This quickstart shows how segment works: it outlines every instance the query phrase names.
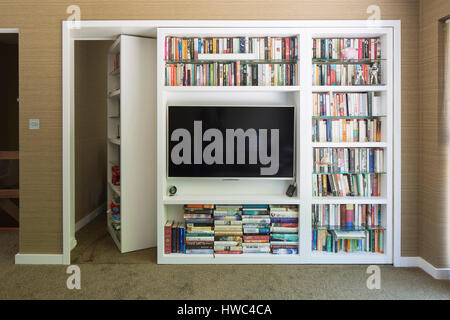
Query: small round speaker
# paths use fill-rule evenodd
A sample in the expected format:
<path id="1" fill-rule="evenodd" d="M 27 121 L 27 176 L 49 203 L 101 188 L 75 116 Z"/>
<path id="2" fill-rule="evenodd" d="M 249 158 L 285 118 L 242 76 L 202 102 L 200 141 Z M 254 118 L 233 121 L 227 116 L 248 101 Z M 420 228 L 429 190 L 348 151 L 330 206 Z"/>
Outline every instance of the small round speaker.
<path id="1" fill-rule="evenodd" d="M 171 188 L 170 186 L 168 192 L 170 197 L 171 196 L 172 196 L 176 194 L 177 190 L 176 186 L 171 186 Z"/>

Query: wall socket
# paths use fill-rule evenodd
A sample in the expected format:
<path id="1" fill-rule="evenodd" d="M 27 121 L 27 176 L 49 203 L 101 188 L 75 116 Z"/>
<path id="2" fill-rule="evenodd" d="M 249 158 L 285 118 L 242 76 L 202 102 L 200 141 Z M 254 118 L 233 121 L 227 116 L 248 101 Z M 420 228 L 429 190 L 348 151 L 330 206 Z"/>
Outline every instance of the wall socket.
<path id="1" fill-rule="evenodd" d="M 40 128 L 40 119 L 29 119 L 29 130 L 39 130 Z"/>

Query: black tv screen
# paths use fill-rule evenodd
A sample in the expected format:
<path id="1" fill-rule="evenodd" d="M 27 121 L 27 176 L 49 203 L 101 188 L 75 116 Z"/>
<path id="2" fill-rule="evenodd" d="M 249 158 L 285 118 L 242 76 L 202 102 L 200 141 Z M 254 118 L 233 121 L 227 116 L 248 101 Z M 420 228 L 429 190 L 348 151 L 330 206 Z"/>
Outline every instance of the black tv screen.
<path id="1" fill-rule="evenodd" d="M 294 107 L 288 106 L 269 107 L 245 106 L 168 106 L 168 177 L 238 178 L 292 178 L 294 174 Z"/>

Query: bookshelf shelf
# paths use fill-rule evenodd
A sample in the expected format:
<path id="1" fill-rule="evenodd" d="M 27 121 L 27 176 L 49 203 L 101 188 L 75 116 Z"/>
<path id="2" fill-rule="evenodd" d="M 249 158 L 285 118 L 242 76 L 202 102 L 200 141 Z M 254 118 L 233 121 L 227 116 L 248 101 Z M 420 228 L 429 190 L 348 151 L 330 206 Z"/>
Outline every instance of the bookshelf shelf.
<path id="1" fill-rule="evenodd" d="M 158 253 L 158 263 L 177 264 L 243 264 L 247 263 L 276 264 L 336 263 L 343 264 L 372 264 L 393 263 L 394 179 L 394 165 L 397 171 L 399 158 L 394 160 L 394 114 L 398 118 L 400 105 L 394 103 L 394 97 L 400 94 L 400 86 L 394 82 L 394 72 L 399 71 L 394 65 L 394 50 L 400 43 L 394 44 L 392 27 L 369 28 L 364 21 L 350 28 L 335 28 L 333 21 L 310 27 L 271 29 L 248 27 L 234 30 L 199 28 L 160 28 L 157 33 L 158 67 L 157 89 L 158 99 Z M 217 105 L 295 105 L 296 139 L 296 171 L 297 193 L 291 198 L 284 194 L 292 181 L 244 180 L 231 182 L 215 179 L 168 178 L 166 169 L 167 163 L 167 110 L 172 105 L 212 106 Z M 183 218 L 183 206 L 189 204 L 266 204 L 297 205 L 299 210 L 298 227 L 299 254 L 284 255 L 266 254 L 213 254 L 209 255 L 164 253 L 164 227 L 167 221 Z M 314 251 L 312 245 L 313 218 L 312 205 L 336 205 L 343 206 L 378 205 L 381 209 L 382 222 L 379 227 L 373 228 L 369 232 L 381 231 L 385 232 L 384 253 L 360 252 L 342 252 L 336 253 Z M 249 64 L 294 64 L 297 69 L 294 86 L 166 86 L 167 65 L 197 64 L 232 63 L 238 62 Z M 298 42 L 298 57 L 289 60 L 269 59 L 256 59 L 249 56 L 208 54 L 195 60 L 190 59 L 172 60 L 166 58 L 166 37 L 194 38 L 267 37 L 295 37 Z M 380 172 L 368 172 L 374 169 L 357 169 L 363 172 L 344 172 L 330 173 L 314 172 L 313 161 L 315 148 L 364 149 L 383 149 L 382 160 L 384 167 Z M 367 120 L 366 123 L 381 123 L 379 142 L 312 142 L 313 120 L 333 120 Z M 312 195 L 314 176 L 333 174 L 368 177 L 378 174 L 380 197 L 317 197 Z M 313 93 L 371 93 L 372 101 L 376 98 L 379 108 L 373 108 L 374 116 L 359 116 L 368 113 L 358 112 L 343 114 L 360 114 L 356 116 L 313 116 L 313 104 Z M 378 58 L 340 59 L 313 59 L 313 38 L 363 38 L 378 39 L 380 52 Z M 377 64 L 380 68 L 379 79 L 355 83 L 377 83 L 369 85 L 313 85 L 314 65 L 340 64 L 349 70 L 361 65 Z M 344 228 L 327 226 L 316 228 L 320 230 L 349 231 Z M 168 196 L 168 188 L 174 184 L 179 191 L 173 196 Z M 366 231 L 366 228 L 353 228 L 352 231 Z M 353 83 L 347 81 L 335 83 Z M 396 193 L 400 189 L 395 185 Z"/>
<path id="2" fill-rule="evenodd" d="M 110 91 L 108 95 L 110 99 L 111 98 L 119 97 L 120 95 L 121 90 L 120 89 L 117 89 Z"/>
<path id="3" fill-rule="evenodd" d="M 193 204 L 208 204 L 212 203 L 217 204 L 237 204 L 235 203 L 244 204 L 275 204 L 290 204 L 297 205 L 300 200 L 296 197 L 281 196 L 265 195 L 257 195 L 259 196 L 251 195 L 241 195 L 219 196 L 204 196 L 188 195 L 184 196 L 176 195 L 174 196 L 165 196 L 163 199 L 163 203 L 167 205 L 178 204 L 176 205 Z"/>
<path id="4" fill-rule="evenodd" d="M 120 145 L 121 144 L 121 140 L 118 138 L 109 138 L 109 142 L 116 145 Z"/>
<path id="5" fill-rule="evenodd" d="M 110 187 L 115 193 L 116 194 L 119 196 L 120 196 L 120 186 L 116 186 L 109 182 L 110 183 L 108 183 Z"/>
<path id="6" fill-rule="evenodd" d="M 312 145 L 313 148 L 383 148 L 387 147 L 388 144 L 385 142 L 313 142 Z"/>

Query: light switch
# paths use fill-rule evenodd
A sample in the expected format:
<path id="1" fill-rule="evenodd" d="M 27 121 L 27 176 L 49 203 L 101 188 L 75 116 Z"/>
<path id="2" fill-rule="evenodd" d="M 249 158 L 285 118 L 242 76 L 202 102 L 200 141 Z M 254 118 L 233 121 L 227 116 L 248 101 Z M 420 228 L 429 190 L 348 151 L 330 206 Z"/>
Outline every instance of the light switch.
<path id="1" fill-rule="evenodd" d="M 40 119 L 29 119 L 29 129 L 32 130 L 36 130 L 40 129 Z"/>

